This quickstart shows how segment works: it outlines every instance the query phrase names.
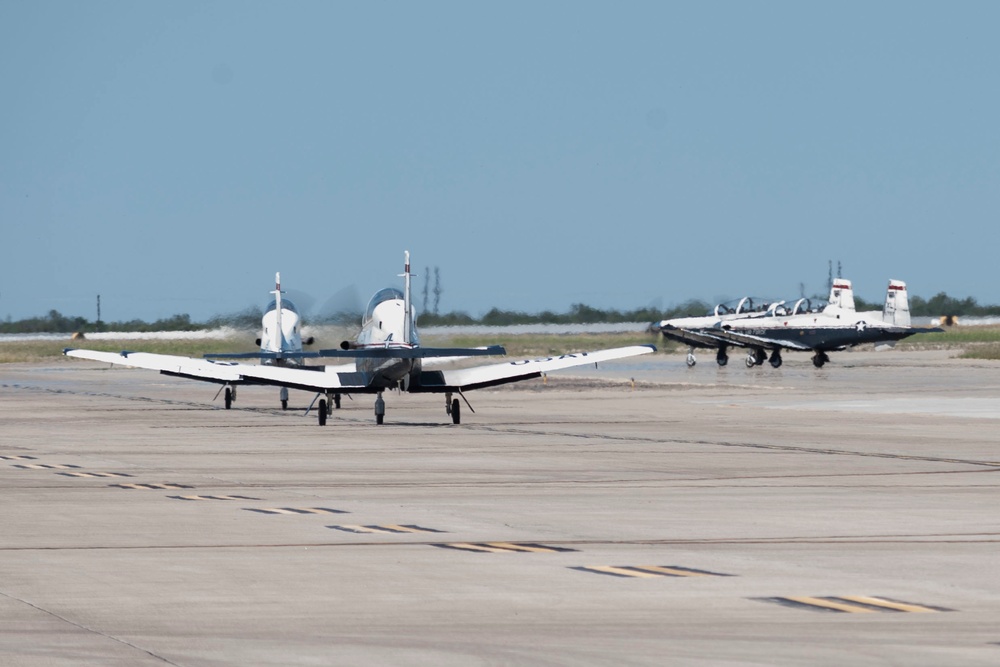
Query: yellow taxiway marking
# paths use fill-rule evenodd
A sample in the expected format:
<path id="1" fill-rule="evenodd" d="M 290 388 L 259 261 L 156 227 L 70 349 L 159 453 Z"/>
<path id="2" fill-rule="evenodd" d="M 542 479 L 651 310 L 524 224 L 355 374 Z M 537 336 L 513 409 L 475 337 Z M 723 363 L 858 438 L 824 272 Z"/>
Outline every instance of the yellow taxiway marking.
<path id="1" fill-rule="evenodd" d="M 895 602 L 876 597 L 864 596 L 837 596 L 838 598 L 869 605 L 907 612 L 922 613 L 934 612 L 938 610 L 919 605 Z"/>
<path id="2" fill-rule="evenodd" d="M 805 605 L 827 608 L 839 611 L 853 613 L 874 613 L 875 610 L 854 605 L 827 600 L 820 598 L 803 596 L 801 597 L 786 597 L 785 599 Z"/>
<path id="3" fill-rule="evenodd" d="M 430 532 L 425 529 L 409 527 L 398 525 L 390 524 L 381 527 L 391 530 L 403 532 L 414 533 L 421 533 Z"/>
<path id="4" fill-rule="evenodd" d="M 588 566 L 586 569 L 623 576 L 643 578 L 653 578 L 661 576 L 650 572 L 646 572 L 618 567 L 610 566 Z"/>
<path id="5" fill-rule="evenodd" d="M 487 546 L 484 544 L 460 543 L 451 543 L 446 545 L 447 546 L 459 549 L 495 553 L 509 553 L 511 549 Z"/>
<path id="6" fill-rule="evenodd" d="M 491 547 L 495 547 L 503 550 L 512 551 L 532 552 L 541 553 L 547 553 L 554 550 L 550 548 L 526 546 L 507 542 L 487 542 L 486 545 Z"/>
<path id="7" fill-rule="evenodd" d="M 674 576 L 692 577 L 695 576 L 713 576 L 711 573 L 678 569 L 663 566 L 647 565 L 642 565 L 640 566 L 633 566 L 639 569 Z"/>

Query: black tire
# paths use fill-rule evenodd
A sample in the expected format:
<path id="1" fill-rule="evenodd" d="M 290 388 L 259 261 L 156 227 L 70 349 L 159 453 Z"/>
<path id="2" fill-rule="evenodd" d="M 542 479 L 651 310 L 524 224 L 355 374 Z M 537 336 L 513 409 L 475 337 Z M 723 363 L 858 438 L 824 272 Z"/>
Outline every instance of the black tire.
<path id="1" fill-rule="evenodd" d="M 283 410 L 287 410 L 288 405 L 288 401 L 287 400 L 283 400 L 282 399 L 281 404 Z"/>
<path id="2" fill-rule="evenodd" d="M 225 409 L 231 409 L 233 400 L 231 388 L 227 387 L 226 386 L 224 394 L 224 401 Z"/>
<path id="3" fill-rule="evenodd" d="M 728 355 L 720 355 L 716 357 L 717 364 L 721 367 L 725 367 L 728 363 L 728 359 L 729 361 Z"/>
<path id="4" fill-rule="evenodd" d="M 769 362 L 772 367 L 776 369 L 780 367 L 783 361 L 780 355 L 776 354 L 772 354 Z"/>
<path id="5" fill-rule="evenodd" d="M 816 368 L 821 368 L 825 364 L 826 360 L 825 356 L 821 353 L 817 353 L 812 359 L 813 363 Z"/>
<path id="6" fill-rule="evenodd" d="M 327 411 L 328 413 L 327 403 L 325 399 L 321 399 L 319 402 L 318 413 L 318 422 L 319 426 L 325 426 L 327 421 Z"/>
<path id="7" fill-rule="evenodd" d="M 461 417 L 460 412 L 460 404 L 459 399 L 455 398 L 452 402 L 451 409 L 451 413 L 452 419 L 454 424 L 460 424 Z"/>
<path id="8" fill-rule="evenodd" d="M 376 416 L 376 421 L 377 425 L 382 425 L 384 421 L 384 415 L 380 414 Z"/>
<path id="9" fill-rule="evenodd" d="M 341 407 L 341 394 L 337 393 L 338 394 L 334 394 L 333 401 L 334 405 L 336 409 L 340 409 Z"/>

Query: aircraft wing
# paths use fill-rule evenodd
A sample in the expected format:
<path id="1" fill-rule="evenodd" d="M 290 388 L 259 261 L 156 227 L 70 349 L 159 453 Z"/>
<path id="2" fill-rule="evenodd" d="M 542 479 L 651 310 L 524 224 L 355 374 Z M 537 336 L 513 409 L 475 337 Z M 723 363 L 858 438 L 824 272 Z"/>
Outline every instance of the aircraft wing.
<path id="1" fill-rule="evenodd" d="M 590 352 L 580 352 L 533 360 L 513 361 L 476 367 L 450 370 L 423 371 L 420 375 L 418 381 L 410 386 L 409 392 L 442 392 L 461 391 L 487 387 L 538 377 L 542 374 L 571 367 L 651 353 L 657 351 L 654 345 L 638 345 Z"/>
<path id="2" fill-rule="evenodd" d="M 125 366 L 159 371 L 165 374 L 219 383 L 240 383 L 239 371 L 240 364 L 212 361 L 179 356 L 125 351 L 119 352 L 105 352 L 81 349 L 66 348 L 63 353 L 67 356 L 105 362 Z"/>
<path id="3" fill-rule="evenodd" d="M 737 344 L 730 340 L 719 336 L 716 329 L 691 329 L 674 327 L 670 324 L 660 329 L 661 333 L 666 337 L 677 342 L 691 346 L 710 348 L 717 348 L 724 345 L 732 345 Z"/>
<path id="4" fill-rule="evenodd" d="M 781 348 L 802 351 L 810 351 L 812 348 L 796 341 L 774 338 L 764 335 L 752 334 L 731 330 L 720 329 L 716 331 L 718 336 L 732 344 L 744 347 L 763 347 L 769 349 Z"/>
<path id="5" fill-rule="evenodd" d="M 122 351 L 118 353 L 66 348 L 63 353 L 68 356 L 157 371 L 163 374 L 223 384 L 271 384 L 318 391 L 346 386 L 359 381 L 354 363 L 335 366 L 299 367 L 295 368 L 265 365 L 256 365 L 160 354 Z"/>

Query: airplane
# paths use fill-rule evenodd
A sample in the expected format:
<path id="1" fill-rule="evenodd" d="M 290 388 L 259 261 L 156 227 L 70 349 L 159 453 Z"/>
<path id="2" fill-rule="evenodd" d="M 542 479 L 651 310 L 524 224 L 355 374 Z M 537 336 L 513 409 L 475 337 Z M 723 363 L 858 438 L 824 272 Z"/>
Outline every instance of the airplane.
<path id="1" fill-rule="evenodd" d="M 653 323 L 651 328 L 658 329 L 665 338 L 688 345 L 689 349 L 686 360 L 689 367 L 696 365 L 695 349 L 715 349 L 717 365 L 725 367 L 728 363 L 728 348 L 739 344 L 719 336 L 715 331 L 715 326 L 721 322 L 738 319 L 751 319 L 764 317 L 777 313 L 784 315 L 815 312 L 816 309 L 809 298 L 800 298 L 789 308 L 784 300 L 756 305 L 752 297 L 743 297 L 733 307 L 723 303 L 716 306 L 712 314 L 705 316 L 675 318 Z M 854 298 L 850 281 L 838 278 L 832 285 L 827 307 L 834 307 L 844 310 L 854 311 Z"/>
<path id="2" fill-rule="evenodd" d="M 922 328 L 910 326 L 910 316 L 906 286 L 903 281 L 889 280 L 883 311 L 855 312 L 852 296 L 850 309 L 835 304 L 815 313 L 782 313 L 774 309 L 762 318 L 748 318 L 719 322 L 711 328 L 712 335 L 731 344 L 750 349 L 745 363 L 749 368 L 768 360 L 766 351 L 771 351 L 769 363 L 775 368 L 782 366 L 782 350 L 811 351 L 814 367 L 821 368 L 829 359 L 828 352 L 842 350 L 865 343 L 874 343 L 878 346 L 891 346 L 897 341 L 918 333 L 942 332 L 941 328 Z"/>
<path id="3" fill-rule="evenodd" d="M 282 296 L 280 273 L 275 273 L 275 281 L 274 298 L 268 305 L 262 318 L 262 334 L 255 342 L 260 348 L 260 352 L 252 353 L 217 355 L 205 355 L 209 357 L 244 358 L 259 358 L 262 364 L 295 367 L 302 365 L 301 357 L 295 356 L 303 351 L 303 346 L 312 345 L 315 341 L 314 337 L 302 338 L 302 327 L 301 316 L 293 301 Z M 228 410 L 235 400 L 235 387 L 226 387 L 225 405 Z M 288 387 L 281 387 L 279 397 L 283 409 L 288 409 Z"/>
<path id="4" fill-rule="evenodd" d="M 275 273 L 275 290 L 269 292 L 275 296 L 267 306 L 261 320 L 261 335 L 254 343 L 261 348 L 258 352 L 238 353 L 219 355 L 228 358 L 259 358 L 264 365 L 299 367 L 303 364 L 301 356 L 304 345 L 312 345 L 315 341 L 313 337 L 302 338 L 302 322 L 298 310 L 292 301 L 282 296 L 280 273 Z M 233 372 L 221 372 L 219 365 L 202 363 L 191 364 L 189 358 L 131 352 L 113 353 L 88 350 L 77 350 L 65 349 L 64 355 L 131 366 L 159 370 L 164 374 L 221 384 L 222 386 L 216 396 L 224 392 L 224 407 L 230 410 L 236 399 L 238 385 L 258 384 L 250 379 L 239 378 Z M 283 410 L 288 408 L 288 387 L 280 387 L 279 399 Z M 122 356 L 128 356 L 130 363 L 122 364 Z M 170 361 L 166 370 L 160 367 Z"/>
<path id="5" fill-rule="evenodd" d="M 384 391 L 397 389 L 411 393 L 444 393 L 446 412 L 455 424 L 461 423 L 461 406 L 456 394 L 472 409 L 463 392 L 539 377 L 546 373 L 572 367 L 656 352 L 654 345 L 640 345 L 586 352 L 575 352 L 544 358 L 512 361 L 461 368 L 430 370 L 423 366 L 464 357 L 506 354 L 500 345 L 470 348 L 428 348 L 420 346 L 411 297 L 411 276 L 408 250 L 405 254 L 403 291 L 390 287 L 376 292 L 366 308 L 360 332 L 355 341 L 344 341 L 338 349 L 285 354 L 293 358 L 324 357 L 353 359 L 351 363 L 334 366 L 251 365 L 237 362 L 124 351 L 118 354 L 66 348 L 64 355 L 155 370 L 165 374 L 224 383 L 227 387 L 235 383 L 266 384 L 315 392 L 319 403 L 317 412 L 319 425 L 326 425 L 331 399 L 343 394 L 375 394 L 376 424 L 383 424 L 385 410 Z"/>

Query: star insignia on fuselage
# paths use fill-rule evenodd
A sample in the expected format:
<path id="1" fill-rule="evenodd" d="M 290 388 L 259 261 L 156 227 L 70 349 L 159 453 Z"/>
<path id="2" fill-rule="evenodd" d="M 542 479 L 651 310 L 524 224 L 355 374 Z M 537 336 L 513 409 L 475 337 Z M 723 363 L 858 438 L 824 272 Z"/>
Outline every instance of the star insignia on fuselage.
<path id="1" fill-rule="evenodd" d="M 862 333 L 866 330 L 867 326 L 865 322 L 864 321 L 860 321 L 856 323 L 856 328 L 858 332 L 858 333 Z"/>

